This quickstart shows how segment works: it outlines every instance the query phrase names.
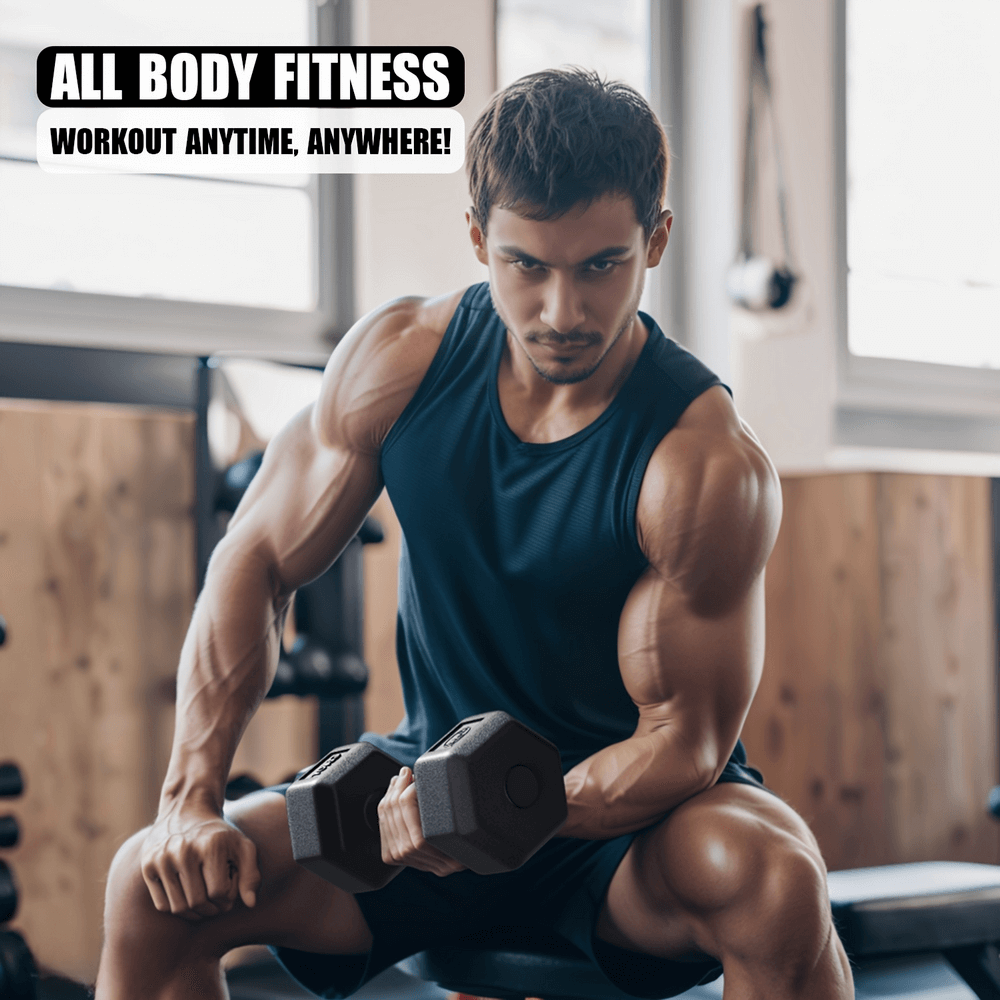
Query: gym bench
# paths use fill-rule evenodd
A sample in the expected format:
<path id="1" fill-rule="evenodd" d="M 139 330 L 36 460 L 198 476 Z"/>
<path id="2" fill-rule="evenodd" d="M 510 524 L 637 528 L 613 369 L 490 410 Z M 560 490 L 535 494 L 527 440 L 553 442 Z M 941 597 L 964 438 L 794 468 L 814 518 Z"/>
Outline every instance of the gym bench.
<path id="1" fill-rule="evenodd" d="M 927 862 L 831 872 L 828 881 L 834 918 L 852 962 L 858 999 L 882 997 L 925 997 L 935 1000 L 1000 1000 L 1000 866 L 944 862 Z M 608 985 L 576 948 L 557 935 L 533 936 L 518 927 L 496 928 L 488 935 L 425 951 L 400 962 L 401 970 L 454 992 L 508 1000 L 536 997 L 545 1000 L 623 1000 L 629 995 Z M 722 997 L 720 980 L 685 992 L 687 1000 L 706 1000 Z"/>

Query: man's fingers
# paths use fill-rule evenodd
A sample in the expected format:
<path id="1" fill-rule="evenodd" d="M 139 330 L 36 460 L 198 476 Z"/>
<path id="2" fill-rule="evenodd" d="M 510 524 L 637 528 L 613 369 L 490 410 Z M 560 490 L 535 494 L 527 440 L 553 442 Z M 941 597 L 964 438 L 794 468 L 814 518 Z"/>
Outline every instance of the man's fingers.
<path id="1" fill-rule="evenodd" d="M 167 894 L 164 889 L 161 878 L 157 870 L 151 865 L 144 865 L 142 874 L 156 909 L 161 912 L 170 912 L 171 908 Z"/>
<path id="2" fill-rule="evenodd" d="M 402 858 L 404 863 L 420 868 L 425 868 L 429 846 L 424 838 L 416 799 L 412 773 L 408 768 L 403 768 L 395 780 L 394 799 L 394 814 L 398 848 L 397 853 Z"/>
<path id="3" fill-rule="evenodd" d="M 205 918 L 216 916 L 221 911 L 209 898 L 210 893 L 204 875 L 206 855 L 210 861 L 212 850 L 212 841 L 207 842 L 207 849 L 199 847 L 195 840 L 176 845 L 171 859 L 176 867 L 177 878 L 182 888 L 190 915 Z"/>
<path id="4" fill-rule="evenodd" d="M 379 824 L 383 863 L 392 865 L 401 863 L 395 859 L 395 853 L 399 845 L 399 834 L 397 828 L 394 805 L 397 798 L 396 788 L 398 781 L 398 775 L 392 778 L 386 791 L 378 807 Z"/>
<path id="5" fill-rule="evenodd" d="M 403 768 L 397 788 L 398 792 L 399 813 L 406 832 L 406 838 L 413 852 L 412 865 L 440 876 L 448 875 L 465 867 L 439 849 L 427 842 L 424 836 L 420 816 L 417 789 L 412 773 L 408 768 Z"/>
<path id="6" fill-rule="evenodd" d="M 230 852 L 224 843 L 218 841 L 202 866 L 202 872 L 209 901 L 217 907 L 220 912 L 228 912 L 232 907 L 238 894 L 237 871 L 239 866 L 232 861 Z"/>
<path id="7" fill-rule="evenodd" d="M 412 783 L 412 777 L 408 783 L 405 776 L 401 780 L 399 796 L 400 814 L 406 831 L 406 835 L 411 845 L 417 850 L 422 850 L 428 846 L 423 834 L 416 791 L 416 785 Z"/>
<path id="8" fill-rule="evenodd" d="M 189 913 L 204 918 L 216 916 L 220 911 L 216 905 L 209 900 L 207 888 L 203 876 L 202 867 L 200 863 L 195 860 L 178 867 L 178 878 L 184 893 Z"/>
<path id="9" fill-rule="evenodd" d="M 245 906 L 250 907 L 255 906 L 258 892 L 261 882 L 261 877 L 257 863 L 256 846 L 250 839 L 244 838 L 240 844 L 240 852 L 237 862 L 238 870 L 233 874 L 238 881 L 239 894 Z"/>
<path id="10" fill-rule="evenodd" d="M 404 767 L 391 781 L 378 809 L 382 848 L 382 861 L 387 864 L 403 864 L 441 876 L 460 870 L 465 867 L 427 842 L 423 834 L 413 773 L 409 768 Z"/>
<path id="11" fill-rule="evenodd" d="M 168 899 L 170 912 L 176 914 L 184 914 L 188 909 L 187 897 L 181 883 L 177 869 L 170 860 L 165 858 L 161 863 L 158 869 L 158 873 L 160 877 L 160 883 Z"/>

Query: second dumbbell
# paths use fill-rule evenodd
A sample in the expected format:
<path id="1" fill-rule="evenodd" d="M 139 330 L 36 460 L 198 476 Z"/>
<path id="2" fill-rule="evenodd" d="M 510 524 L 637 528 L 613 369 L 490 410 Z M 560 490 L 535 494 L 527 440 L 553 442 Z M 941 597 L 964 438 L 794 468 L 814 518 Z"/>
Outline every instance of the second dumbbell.
<path id="1" fill-rule="evenodd" d="M 416 761 L 414 771 L 424 839 L 478 874 L 493 874 L 518 868 L 563 825 L 568 814 L 559 751 L 554 745 L 502 711 L 464 719 Z M 377 807 L 401 764 L 368 743 L 357 743 L 334 750 L 289 786 L 286 799 L 293 853 L 299 863 L 351 893 L 381 888 L 403 869 L 382 862 Z"/>

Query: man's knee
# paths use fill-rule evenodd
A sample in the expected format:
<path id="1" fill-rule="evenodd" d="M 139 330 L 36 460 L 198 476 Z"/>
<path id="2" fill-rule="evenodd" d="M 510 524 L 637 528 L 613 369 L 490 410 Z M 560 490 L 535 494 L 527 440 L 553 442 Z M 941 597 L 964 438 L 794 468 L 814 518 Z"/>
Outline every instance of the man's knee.
<path id="1" fill-rule="evenodd" d="M 145 828 L 133 835 L 120 847 L 111 864 L 106 887 L 104 928 L 105 948 L 128 950 L 140 948 L 155 939 L 158 953 L 170 948 L 172 942 L 183 948 L 189 945 L 193 925 L 156 909 L 142 874 L 141 865 L 141 850 L 149 829 Z"/>
<path id="2" fill-rule="evenodd" d="M 105 899 L 105 925 L 121 925 L 124 930 L 147 909 L 154 910 L 153 905 L 141 873 L 141 850 L 149 828 L 139 831 L 124 842 L 115 855 L 108 874 Z"/>
<path id="3" fill-rule="evenodd" d="M 735 810 L 691 810 L 678 824 L 666 825 L 658 846 L 659 867 L 664 886 L 687 911 L 718 933 L 720 945 L 771 959 L 808 962 L 822 951 L 830 938 L 831 918 L 824 864 L 812 847 L 760 818 Z"/>

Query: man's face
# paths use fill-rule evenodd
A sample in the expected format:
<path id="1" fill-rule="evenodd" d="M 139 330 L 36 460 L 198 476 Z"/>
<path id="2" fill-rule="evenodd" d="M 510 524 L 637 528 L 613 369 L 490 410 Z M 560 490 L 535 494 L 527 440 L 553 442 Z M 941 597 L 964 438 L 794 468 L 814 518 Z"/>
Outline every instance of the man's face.
<path id="1" fill-rule="evenodd" d="M 647 243 L 630 198 L 608 195 L 585 206 L 577 206 L 558 219 L 530 220 L 509 209 L 491 209 L 486 240 L 474 219 L 467 217 L 477 258 L 489 267 L 493 305 L 511 335 L 542 379 L 559 384 L 581 382 L 595 372 L 610 349 L 633 322 L 643 288 L 646 268 L 657 264 L 666 244 L 671 220 L 668 212 Z"/>

